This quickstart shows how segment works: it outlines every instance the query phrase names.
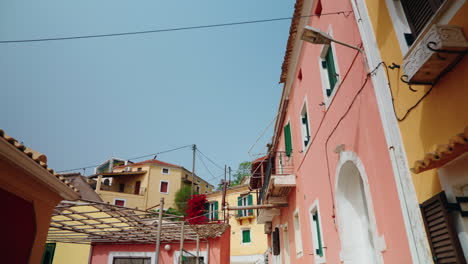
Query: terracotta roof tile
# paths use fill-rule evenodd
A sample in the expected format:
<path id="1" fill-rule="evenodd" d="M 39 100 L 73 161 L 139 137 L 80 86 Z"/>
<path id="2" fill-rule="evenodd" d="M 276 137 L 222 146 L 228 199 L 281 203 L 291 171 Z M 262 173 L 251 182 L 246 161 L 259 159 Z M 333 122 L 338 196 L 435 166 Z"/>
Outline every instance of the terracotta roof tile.
<path id="1" fill-rule="evenodd" d="M 282 83 L 286 82 L 288 72 L 290 64 L 292 52 L 293 50 L 295 41 L 298 34 L 298 25 L 300 21 L 302 8 L 303 8 L 304 0 L 297 0 L 294 9 L 293 17 L 290 28 L 289 37 L 287 43 L 284 59 L 282 66 L 282 70 L 280 78 L 280 83 Z"/>
<path id="2" fill-rule="evenodd" d="M 47 165 L 47 159 L 46 155 L 43 154 L 27 147 L 18 142 L 15 138 L 9 136 L 3 131 L 5 130 L 0 129 L 0 138 L 6 141 L 15 147 L 20 151 L 30 158 L 32 160 L 48 171 L 49 173 L 58 179 L 63 183 L 76 192 L 79 192 L 77 188 L 76 188 L 70 183 L 65 180 L 65 178 L 60 175 L 55 173 L 53 169 L 49 168 Z"/>
<path id="3" fill-rule="evenodd" d="M 441 144 L 436 146 L 434 151 L 426 153 L 423 159 L 415 161 L 413 167 L 411 170 L 412 172 L 417 174 L 434 168 L 438 168 L 455 159 L 468 151 L 468 126 L 466 126 L 463 133 L 458 134 L 449 139 L 448 144 Z"/>

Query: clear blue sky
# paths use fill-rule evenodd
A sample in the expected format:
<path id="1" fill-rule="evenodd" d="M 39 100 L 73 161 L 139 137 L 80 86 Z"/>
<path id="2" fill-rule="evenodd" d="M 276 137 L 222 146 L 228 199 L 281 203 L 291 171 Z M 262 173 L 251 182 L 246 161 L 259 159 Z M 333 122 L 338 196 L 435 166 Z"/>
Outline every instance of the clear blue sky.
<path id="1" fill-rule="evenodd" d="M 221 165 L 227 164 L 236 169 L 240 162 L 252 158 L 246 153 L 275 115 L 280 97 L 281 87 L 278 82 L 291 20 L 275 22 L 206 29 L 104 38 L 28 43 L 0 44 L 0 86 L 2 91 L 0 105 L 0 128 L 30 147 L 47 154 L 50 166 L 57 171 L 97 164 L 112 156 L 130 158 L 195 143 L 202 152 Z M 197 1 L 141 1 L 91 0 L 69 1 L 58 0 L 16 1 L 0 1 L 0 40 L 8 40 L 85 35 L 191 26 L 292 16 L 294 1 L 248 0 L 226 1 L 213 0 Z M 191 168 L 191 150 L 186 149 L 157 157 L 162 160 Z M 253 152 L 265 151 L 265 144 L 270 140 L 272 127 L 262 139 Z M 199 161 L 197 173 L 208 179 L 213 178 Z M 209 168 L 214 175 L 220 175 L 222 171 L 208 163 Z"/>

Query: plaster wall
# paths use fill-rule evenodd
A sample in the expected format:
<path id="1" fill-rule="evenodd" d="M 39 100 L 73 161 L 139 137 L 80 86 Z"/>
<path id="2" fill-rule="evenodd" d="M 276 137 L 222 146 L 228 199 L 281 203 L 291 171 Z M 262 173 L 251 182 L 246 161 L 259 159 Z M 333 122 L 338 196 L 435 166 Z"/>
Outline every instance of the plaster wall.
<path id="1" fill-rule="evenodd" d="M 117 244 L 109 245 L 103 244 L 101 245 L 93 245 L 92 248 L 91 264 L 109 264 L 109 255 L 113 252 L 130 252 L 130 254 L 136 252 L 155 252 L 155 245 L 143 244 Z M 229 227 L 221 237 L 214 239 L 209 239 L 209 260 L 208 264 L 229 263 L 230 253 L 229 240 L 230 242 L 230 230 Z M 175 257 L 180 247 L 179 242 L 169 243 L 171 250 L 167 251 L 164 248 L 166 243 L 161 244 L 159 263 L 164 264 L 174 264 Z M 191 242 L 185 241 L 184 244 L 184 250 L 191 251 L 196 251 L 196 245 L 192 240 Z M 207 245 L 206 241 L 200 241 L 200 252 L 207 251 Z"/>
<path id="2" fill-rule="evenodd" d="M 243 256 L 264 254 L 267 248 L 267 237 L 264 233 L 264 225 L 255 223 L 257 215 L 256 210 L 253 210 L 253 218 L 236 218 L 237 211 L 229 211 L 229 223 L 231 227 L 231 237 L 230 248 L 231 256 Z M 238 186 L 228 190 L 226 198 L 228 204 L 231 205 L 237 206 L 237 201 L 240 195 L 247 194 L 249 190 L 247 185 L 239 188 Z M 220 191 L 207 194 L 207 199 L 209 202 L 218 201 L 221 211 L 222 193 Z M 242 244 L 242 229 L 250 229 L 251 233 L 251 243 Z M 251 192 L 253 199 L 253 204 L 257 204 L 256 194 Z M 222 220 L 222 211 L 218 214 Z"/>
<path id="3" fill-rule="evenodd" d="M 354 153 L 359 158 L 367 178 L 365 185 L 369 195 L 366 199 L 370 199 L 373 206 L 372 214 L 376 224 L 375 233 L 379 251 L 385 263 L 411 263 L 411 257 L 389 154 L 377 105 L 374 89 L 370 80 L 366 80 L 368 70 L 361 54 L 349 48 L 332 44 L 338 67 L 340 85 L 328 107 L 322 104 L 326 99 L 323 90 L 320 71 L 319 58 L 324 46 L 304 43 L 301 52 L 288 98 L 289 104 L 286 110 L 284 123 L 281 125 L 279 143 L 275 150 L 284 150 L 283 126 L 290 120 L 293 145 L 293 155 L 297 187 L 292 190 L 288 198 L 289 207 L 281 209 L 281 214 L 273 219 L 272 226 L 282 228 L 288 223 L 291 263 L 315 263 L 315 254 L 312 240 L 311 219 L 309 209 L 318 200 L 325 255 L 325 263 L 341 263 L 341 247 L 336 205 L 336 184 L 340 161 L 340 154 L 333 152 L 338 146 L 343 145 L 345 151 Z M 350 12 L 349 16 L 341 14 L 317 17 L 312 17 L 308 24 L 325 32 L 330 32 L 336 39 L 355 46 L 361 46 L 361 39 L 354 14 Z M 302 141 L 300 114 L 305 101 L 307 101 L 311 139 L 310 146 L 303 148 Z M 352 10 L 351 2 L 322 1 L 323 13 Z M 303 253 L 296 249 L 295 234 L 293 225 L 295 209 L 299 211 L 300 225 Z M 301 81 L 298 77 L 299 71 L 303 72 Z"/>
<path id="4" fill-rule="evenodd" d="M 462 113 L 468 112 L 468 104 L 466 104 L 466 85 L 468 81 L 468 60 L 466 55 L 455 68 L 441 79 L 431 92 L 408 116 L 404 121 L 398 122 L 409 166 L 412 167 L 415 161 L 423 159 L 425 153 L 433 151 L 436 144 L 447 144 L 449 138 L 463 131 L 468 122 L 468 115 Z M 401 65 L 406 51 L 400 48 L 397 35 L 403 33 L 398 29 L 395 17 L 391 17 L 389 10 L 397 1 L 375 0 L 365 0 L 382 60 L 388 64 L 395 63 Z M 395 100 L 395 107 L 397 115 L 401 117 L 420 99 L 429 88 L 428 86 L 412 86 L 418 92 L 412 92 L 407 85 L 399 80 L 400 76 L 404 73 L 400 70 L 390 71 L 389 79 Z M 436 169 L 417 174 L 411 174 L 419 203 L 423 202 L 442 190 Z M 463 28 L 465 37 L 468 37 L 468 4 L 463 0 L 447 1 L 461 6 L 455 14 L 447 15 L 439 21 L 443 24 L 457 25 Z"/>

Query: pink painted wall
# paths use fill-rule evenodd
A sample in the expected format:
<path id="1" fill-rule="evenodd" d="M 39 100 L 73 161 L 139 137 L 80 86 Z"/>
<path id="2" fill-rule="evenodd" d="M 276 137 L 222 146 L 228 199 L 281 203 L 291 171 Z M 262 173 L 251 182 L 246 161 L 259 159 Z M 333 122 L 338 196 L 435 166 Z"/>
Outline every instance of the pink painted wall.
<path id="1" fill-rule="evenodd" d="M 108 264 L 108 258 L 110 252 L 155 252 L 155 245 L 147 244 L 99 244 L 97 245 L 92 245 L 91 264 Z M 209 239 L 209 264 L 228 263 L 230 262 L 230 228 L 228 228 L 221 237 L 214 239 Z M 171 248 L 170 252 L 163 249 L 166 244 L 161 245 L 161 252 L 159 260 L 159 264 L 174 264 L 174 252 L 179 251 L 180 245 L 177 241 L 177 243 L 170 243 Z M 196 251 L 196 246 L 195 242 L 184 241 L 184 249 L 188 251 Z M 200 241 L 200 251 L 207 251 L 207 245 L 206 241 Z"/>
<path id="2" fill-rule="evenodd" d="M 289 207 L 281 209 L 281 215 L 274 218 L 272 228 L 288 223 L 291 263 L 314 263 L 310 215 L 308 211 L 314 201 L 319 200 L 321 222 L 327 263 L 340 263 L 341 246 L 334 204 L 331 193 L 336 201 L 335 185 L 339 155 L 333 151 L 340 144 L 345 144 L 345 151 L 355 152 L 363 163 L 369 182 L 377 225 L 377 233 L 385 238 L 386 250 L 382 253 L 385 263 L 412 263 L 399 200 L 392 170 L 388 148 L 386 143 L 373 86 L 370 79 L 366 82 L 367 70 L 364 65 L 363 56 L 356 51 L 343 46 L 334 45 L 334 55 L 338 63 L 339 78 L 342 83 L 328 109 L 320 105 L 324 100 L 319 64 L 319 59 L 323 46 L 304 43 L 296 70 L 296 77 L 289 96 L 289 103 L 282 128 L 289 120 L 291 124 L 293 145 L 293 155 L 297 187 L 292 190 L 288 198 Z M 331 28 L 334 38 L 359 47 L 361 40 L 354 15 L 352 12 L 347 18 L 344 14 L 312 17 L 308 24 L 325 32 Z M 300 114 L 304 101 L 307 100 L 310 130 L 313 141 L 306 151 L 302 153 L 302 142 Z M 293 213 L 297 208 L 300 213 L 300 219 L 304 256 L 297 258 L 294 234 Z M 351 1 L 328 0 L 322 1 L 323 13 L 352 10 Z M 281 134 L 276 150 L 280 151 L 284 150 L 284 138 Z M 281 249 L 284 250 L 282 232 L 280 236 Z M 302 82 L 297 77 L 300 69 L 302 73 Z M 330 164 L 327 169 L 327 156 Z M 271 245 L 271 236 L 269 236 L 269 245 Z"/>

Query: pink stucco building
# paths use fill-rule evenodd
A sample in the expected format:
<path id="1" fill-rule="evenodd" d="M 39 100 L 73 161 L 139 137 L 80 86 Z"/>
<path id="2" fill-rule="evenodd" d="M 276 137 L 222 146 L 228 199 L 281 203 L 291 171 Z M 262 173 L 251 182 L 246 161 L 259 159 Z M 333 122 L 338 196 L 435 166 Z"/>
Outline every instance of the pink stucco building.
<path id="1" fill-rule="evenodd" d="M 371 76 L 373 69 L 368 69 L 364 54 L 354 49 L 333 43 L 326 45 L 311 44 L 300 39 L 304 26 L 311 26 L 327 33 L 337 40 L 362 48 L 362 43 L 351 1 L 325 0 L 297 0 L 282 70 L 281 81 L 284 85 L 268 161 L 270 166 L 252 166 L 262 168 L 263 173 L 256 172 L 250 183 L 251 187 L 259 190 L 260 204 L 277 204 L 277 209 L 259 209 L 259 223 L 265 223 L 270 248 L 270 263 L 413 263 L 408 229 L 401 205 L 394 173 L 392 147 L 387 144 Z"/>
<path id="2" fill-rule="evenodd" d="M 108 243 L 106 244 L 94 244 L 91 249 L 90 264 L 97 264 L 120 263 L 134 263 L 145 264 L 154 263 L 155 253 L 155 244 L 124 244 Z M 201 239 L 199 251 L 200 263 L 214 264 L 229 263 L 230 259 L 230 227 L 228 226 L 221 235 L 207 239 Z M 181 254 L 179 241 L 175 241 L 171 243 L 165 242 L 161 243 L 159 262 L 161 264 L 177 264 Z M 185 263 L 195 263 L 196 253 L 196 242 L 192 240 L 186 240 L 183 247 L 184 251 Z"/>

